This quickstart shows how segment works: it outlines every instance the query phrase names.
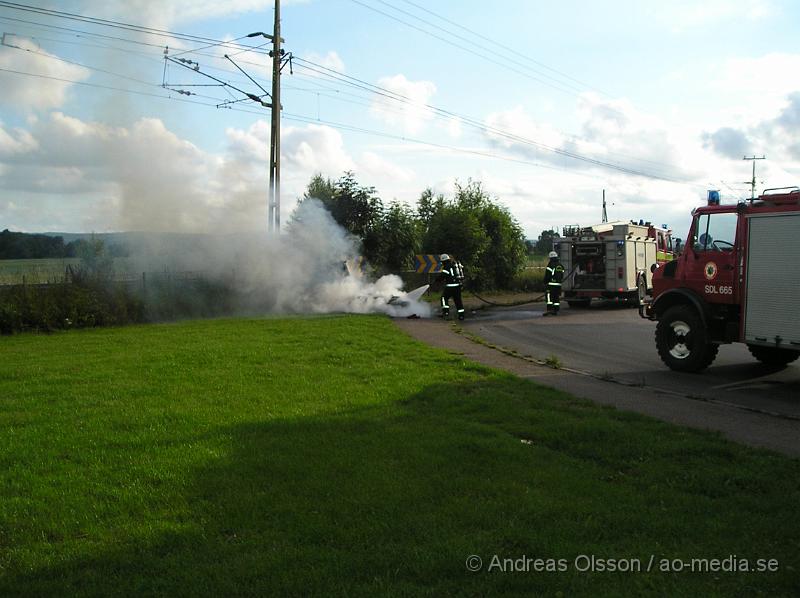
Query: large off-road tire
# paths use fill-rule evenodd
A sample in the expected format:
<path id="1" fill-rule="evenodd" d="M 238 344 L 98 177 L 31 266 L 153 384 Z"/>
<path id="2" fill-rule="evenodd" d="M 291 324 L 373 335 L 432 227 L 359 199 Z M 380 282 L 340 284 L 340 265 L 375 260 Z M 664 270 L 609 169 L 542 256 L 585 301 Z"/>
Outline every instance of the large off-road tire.
<path id="1" fill-rule="evenodd" d="M 794 361 L 800 357 L 800 352 L 782 348 L 748 344 L 748 348 L 751 354 L 762 363 L 772 366 L 784 366 Z"/>
<path id="2" fill-rule="evenodd" d="M 719 346 L 709 342 L 707 333 L 700 316 L 693 307 L 686 305 L 679 305 L 669 308 L 659 320 L 656 328 L 655 339 L 659 355 L 664 363 L 672 370 L 686 372 L 698 372 L 709 366 L 715 360 Z"/>

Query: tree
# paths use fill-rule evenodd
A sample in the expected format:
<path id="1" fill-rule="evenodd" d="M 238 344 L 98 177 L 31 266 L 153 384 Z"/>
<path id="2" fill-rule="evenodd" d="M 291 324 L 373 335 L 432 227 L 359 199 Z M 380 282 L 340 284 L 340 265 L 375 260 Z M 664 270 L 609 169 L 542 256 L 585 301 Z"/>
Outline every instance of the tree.
<path id="1" fill-rule="evenodd" d="M 481 206 L 479 219 L 489 241 L 480 258 L 480 265 L 484 283 L 496 288 L 508 288 L 519 270 L 525 265 L 525 241 L 522 229 L 510 213 L 507 208 L 491 203 Z"/>
<path id="2" fill-rule="evenodd" d="M 525 244 L 521 227 L 506 208 L 493 202 L 480 183 L 471 180 L 465 185 L 456 184 L 456 194 L 452 201 L 446 202 L 443 197 L 438 203 L 432 201 L 432 193 L 424 193 L 420 200 L 420 207 L 431 213 L 424 236 L 423 250 L 432 253 L 453 253 L 464 265 L 471 285 L 478 288 L 508 288 L 516 274 L 524 264 Z"/>
<path id="3" fill-rule="evenodd" d="M 445 205 L 445 200 L 444 195 L 440 194 L 434 197 L 434 191 L 429 187 L 424 190 L 420 196 L 417 203 L 417 218 L 426 230 L 427 226 L 434 214 Z"/>
<path id="4" fill-rule="evenodd" d="M 539 236 L 534 249 L 535 253 L 541 255 L 546 255 L 553 250 L 553 244 L 554 240 L 558 235 L 557 231 L 553 230 L 544 230 Z"/>
<path id="5" fill-rule="evenodd" d="M 64 257 L 66 250 L 62 237 L 49 235 L 14 232 L 5 229 L 0 234 L 0 259 L 26 259 L 57 258 Z"/>
<path id="6" fill-rule="evenodd" d="M 103 241 L 92 236 L 90 239 L 80 239 L 76 241 L 76 256 L 81 259 L 81 267 L 88 276 L 95 280 L 109 280 L 113 278 L 114 270 L 113 259 L 106 250 L 105 245 Z"/>
<path id="7" fill-rule="evenodd" d="M 314 198 L 319 200 L 325 205 L 331 203 L 334 198 L 336 189 L 333 181 L 329 178 L 324 177 L 319 173 L 314 175 L 308 184 L 303 199 Z"/>
<path id="8" fill-rule="evenodd" d="M 476 274 L 481 255 L 488 243 L 488 240 L 476 213 L 463 209 L 457 205 L 450 203 L 437 210 L 432 216 L 423 239 L 423 248 L 424 252 L 433 254 L 452 253 L 462 262 L 467 269 L 467 273 L 472 279 Z"/>
<path id="9" fill-rule="evenodd" d="M 352 234 L 362 239 L 378 224 L 383 212 L 383 205 L 374 187 L 360 186 L 356 180 L 353 172 L 347 171 L 339 180 L 335 182 L 325 178 L 320 174 L 314 175 L 308 185 L 303 199 L 314 198 L 320 201 L 333 217 L 335 221 Z"/>
<path id="10" fill-rule="evenodd" d="M 414 256 L 419 250 L 421 246 L 418 222 L 413 211 L 405 204 L 394 202 L 385 212 L 375 232 L 378 246 L 376 263 L 386 270 L 393 272 L 398 272 L 409 268 Z"/>
<path id="11" fill-rule="evenodd" d="M 372 264 L 380 264 L 380 234 L 378 230 L 384 214 L 383 204 L 374 187 L 360 186 L 356 180 L 353 172 L 347 170 L 339 180 L 334 182 L 318 174 L 312 178 L 301 201 L 313 198 L 319 200 L 336 222 L 351 234 L 360 239 L 362 243 L 362 253 Z M 296 219 L 297 211 L 291 218 Z"/>

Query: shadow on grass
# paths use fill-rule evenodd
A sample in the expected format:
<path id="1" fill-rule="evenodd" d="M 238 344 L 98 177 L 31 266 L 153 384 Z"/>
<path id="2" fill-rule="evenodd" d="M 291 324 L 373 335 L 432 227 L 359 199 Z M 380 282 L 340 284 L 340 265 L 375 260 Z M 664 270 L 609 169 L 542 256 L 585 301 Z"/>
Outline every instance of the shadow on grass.
<path id="1" fill-rule="evenodd" d="M 15 595 L 421 595 L 510 593 L 619 595 L 623 593 L 715 594 L 748 593 L 755 588 L 788 594 L 798 578 L 792 571 L 754 577 L 659 574 L 581 573 L 573 568 L 576 555 L 612 558 L 681 557 L 743 555 L 789 559 L 798 550 L 793 531 L 782 523 L 794 516 L 798 495 L 798 462 L 740 448 L 711 436 L 592 406 L 514 378 L 497 375 L 476 383 L 431 386 L 403 402 L 328 416 L 249 423 L 217 430 L 228 445 L 227 454 L 195 473 L 181 508 L 165 505 L 166 516 L 151 528 L 141 529 L 141 538 L 120 537 L 111 543 L 93 543 L 52 555 L 55 564 L 29 573 L 9 572 L 0 586 Z M 493 556 L 565 559 L 568 570 L 560 573 L 487 570 Z M 482 572 L 467 572 L 464 560 L 474 553 L 485 561 Z"/>

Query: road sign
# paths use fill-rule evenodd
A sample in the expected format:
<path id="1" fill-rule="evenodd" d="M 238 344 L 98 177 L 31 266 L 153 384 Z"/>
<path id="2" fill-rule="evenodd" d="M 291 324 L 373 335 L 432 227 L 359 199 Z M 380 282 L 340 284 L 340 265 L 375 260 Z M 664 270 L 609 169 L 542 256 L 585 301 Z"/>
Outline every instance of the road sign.
<path id="1" fill-rule="evenodd" d="M 436 273 L 440 272 L 442 267 L 438 255 L 430 254 L 415 255 L 414 269 L 418 273 Z"/>
<path id="2" fill-rule="evenodd" d="M 345 266 L 348 273 L 352 276 L 361 276 L 366 273 L 367 268 L 367 264 L 366 259 L 362 256 L 356 256 L 345 261 Z"/>

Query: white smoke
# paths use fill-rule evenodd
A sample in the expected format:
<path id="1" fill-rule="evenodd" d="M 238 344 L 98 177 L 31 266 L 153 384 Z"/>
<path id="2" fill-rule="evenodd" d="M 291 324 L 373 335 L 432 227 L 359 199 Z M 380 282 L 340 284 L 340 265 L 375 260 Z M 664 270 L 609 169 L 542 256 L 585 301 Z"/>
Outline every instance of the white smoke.
<path id="1" fill-rule="evenodd" d="M 413 297 L 407 297 L 400 276 L 386 275 L 372 281 L 352 264 L 357 263 L 359 241 L 339 226 L 318 200 L 306 199 L 298 205 L 286 230 L 279 236 L 240 235 L 218 236 L 179 235 L 163 240 L 148 239 L 145 250 L 132 246 L 132 251 L 141 255 L 131 270 L 165 270 L 190 273 L 207 279 L 226 282 L 236 290 L 241 309 L 248 313 L 384 313 L 394 317 L 431 317 L 430 305 Z"/>
<path id="2" fill-rule="evenodd" d="M 358 275 L 349 274 L 342 279 L 323 284 L 316 288 L 316 299 L 312 304 L 312 310 L 318 313 L 338 312 L 351 313 L 384 313 L 396 317 L 404 317 L 415 315 L 422 317 L 430 317 L 430 305 L 414 300 L 407 301 L 402 297 L 406 294 L 402 291 L 403 282 L 398 275 L 386 275 L 371 283 L 364 281 Z"/>

